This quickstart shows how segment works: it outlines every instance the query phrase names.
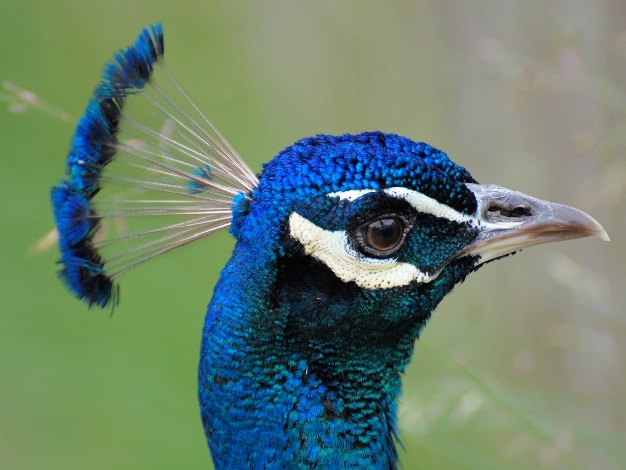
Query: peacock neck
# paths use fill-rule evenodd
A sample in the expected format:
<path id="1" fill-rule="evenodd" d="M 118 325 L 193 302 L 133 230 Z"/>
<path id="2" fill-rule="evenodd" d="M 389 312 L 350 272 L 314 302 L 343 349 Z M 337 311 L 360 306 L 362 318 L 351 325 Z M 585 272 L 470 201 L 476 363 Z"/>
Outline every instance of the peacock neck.
<path id="1" fill-rule="evenodd" d="M 277 260 L 274 269 L 267 269 L 268 263 L 254 268 L 255 261 L 260 263 L 259 251 L 237 250 L 223 272 L 208 311 L 203 335 L 199 377 L 199 393 L 203 422 L 216 469 L 353 468 L 396 469 L 396 402 L 401 390 L 401 375 L 410 358 L 421 323 L 413 321 L 401 328 L 388 328 L 382 315 L 374 309 L 361 309 L 361 313 L 341 312 L 342 302 L 325 303 L 326 296 L 345 300 L 346 305 L 356 305 L 350 292 L 329 292 L 328 288 L 343 288 L 344 283 L 335 284 L 320 273 L 305 270 L 297 276 Z M 276 272 L 287 273 L 290 280 L 278 278 Z M 306 269 L 306 262 L 299 260 L 293 264 Z"/>

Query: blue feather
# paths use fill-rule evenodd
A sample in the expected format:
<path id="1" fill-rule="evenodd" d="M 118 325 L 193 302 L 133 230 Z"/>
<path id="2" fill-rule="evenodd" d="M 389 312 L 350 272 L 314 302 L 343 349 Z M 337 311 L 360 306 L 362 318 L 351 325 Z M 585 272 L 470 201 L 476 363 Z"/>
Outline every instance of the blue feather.
<path id="1" fill-rule="evenodd" d="M 151 26 L 150 31 L 144 28 L 134 44 L 130 47 L 115 54 L 112 60 L 104 67 L 103 80 L 95 92 L 96 97 L 102 99 L 123 99 L 129 94 L 133 94 L 142 89 L 151 80 L 155 62 L 161 59 L 164 53 L 163 26 L 159 23 Z"/>
<path id="2" fill-rule="evenodd" d="M 191 171 L 191 175 L 203 180 L 208 181 L 212 181 L 214 180 L 211 168 L 209 165 L 205 164 Z M 190 194 L 197 194 L 206 191 L 206 185 L 199 181 L 195 179 L 188 182 L 188 190 Z"/>
<path id="3" fill-rule="evenodd" d="M 67 186 L 57 186 L 52 189 L 51 196 L 55 210 L 55 223 L 59 231 L 59 240 L 60 244 L 68 249 L 79 244 L 97 227 L 97 219 L 89 217 L 91 213 L 88 200 L 81 194 L 73 191 Z"/>
<path id="4" fill-rule="evenodd" d="M 105 67 L 102 78 L 77 125 L 71 149 L 67 161 L 67 173 L 70 179 L 52 190 L 52 201 L 59 238 L 62 262 L 64 267 L 59 273 L 69 290 L 92 305 L 105 306 L 115 300 L 113 282 L 105 272 L 101 258 L 91 244 L 98 222 L 96 214 L 89 206 L 89 202 L 99 191 L 102 170 L 115 156 L 119 124 L 126 96 L 142 89 L 151 78 L 154 63 L 162 57 L 164 51 L 162 25 L 156 23 L 150 30 L 144 29 L 133 46 L 119 52 Z"/>
<path id="5" fill-rule="evenodd" d="M 68 290 L 74 294 L 78 299 L 86 301 L 90 306 L 95 305 L 104 307 L 111 302 L 115 304 L 117 300 L 117 290 L 111 282 L 104 272 L 102 262 L 98 255 L 91 249 L 87 246 L 81 246 L 80 244 L 67 250 L 63 253 L 60 261 L 64 266 L 58 273 Z"/>

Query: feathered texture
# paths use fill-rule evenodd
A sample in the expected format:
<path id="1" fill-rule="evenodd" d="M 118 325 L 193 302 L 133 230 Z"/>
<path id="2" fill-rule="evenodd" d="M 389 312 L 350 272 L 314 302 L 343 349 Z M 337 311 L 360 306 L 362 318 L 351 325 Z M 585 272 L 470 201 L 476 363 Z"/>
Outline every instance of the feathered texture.
<path id="1" fill-rule="evenodd" d="M 163 55 L 163 37 L 161 24 L 151 26 L 151 32 L 144 29 L 133 46 L 116 54 L 113 60 L 105 68 L 102 81 L 96 88 L 84 114 L 77 125 L 72 146 L 67 162 L 69 180 L 64 181 L 64 185 L 53 188 L 51 196 L 59 238 L 63 268 L 59 273 L 65 284 L 78 298 L 86 300 L 89 305 L 106 306 L 114 297 L 113 282 L 105 272 L 103 262 L 92 243 L 98 227 L 99 219 L 95 211 L 90 207 L 89 202 L 99 191 L 99 181 L 103 169 L 115 156 L 119 124 L 126 96 L 144 87 L 151 77 L 154 63 Z"/>
<path id="2" fill-rule="evenodd" d="M 232 199 L 239 193 L 251 193 L 258 180 L 230 145 L 187 97 L 162 65 L 164 47 L 162 26 L 157 24 L 143 30 L 132 46 L 115 54 L 103 71 L 102 78 L 77 125 L 67 164 L 68 179 L 52 190 L 51 199 L 53 204 L 63 267 L 59 274 L 69 290 L 89 304 L 103 307 L 117 300 L 116 278 L 130 269 L 165 252 L 196 240 L 230 225 Z M 156 131 L 127 116 L 125 106 L 127 98 L 138 95 L 148 101 L 162 129 Z M 199 123 L 154 84 L 153 75 L 158 65 L 199 117 Z M 100 198 L 101 186 L 106 184 L 107 188 L 117 186 L 118 191 L 108 191 L 108 196 Z M 150 219 L 161 219 L 151 224 Z"/>
<path id="3" fill-rule="evenodd" d="M 401 376 L 410 360 L 416 339 L 439 302 L 481 264 L 532 244 L 591 235 L 609 239 L 598 223 L 582 212 L 491 185 L 478 185 L 471 175 L 436 148 L 397 135 L 375 132 L 338 136 L 320 135 L 299 140 L 264 166 L 260 180 L 172 78 L 162 64 L 163 40 L 160 24 L 143 31 L 133 46 L 115 55 L 78 125 L 68 160 L 68 180 L 51 191 L 63 265 L 61 276 L 75 296 L 102 307 L 117 299 L 116 277 L 142 263 L 229 226 L 237 240 L 232 257 L 222 272 L 205 318 L 198 375 L 198 391 L 203 425 L 216 469 L 397 469 L 397 400 L 401 392 Z M 133 95 L 148 101 L 160 128 L 158 132 L 132 118 L 124 104 Z M 153 74 L 160 67 L 196 118 L 156 86 Z"/>
<path id="4" fill-rule="evenodd" d="M 378 193 L 343 204 L 325 195 L 339 191 L 387 188 L 401 186 L 418 191 L 468 214 L 476 211 L 476 200 L 463 183 L 475 181 L 468 172 L 435 148 L 394 134 L 367 132 L 358 135 L 320 136 L 302 139 L 279 153 L 264 169 L 251 202 L 238 209 L 233 222 L 239 240 L 214 292 L 205 323 L 199 372 L 199 396 L 204 426 L 216 469 L 276 469 L 293 468 L 396 469 L 397 457 L 394 442 L 397 431 L 396 402 L 401 390 L 401 376 L 412 355 L 414 342 L 435 306 L 467 273 L 474 262 L 468 257 L 450 266 L 436 281 L 424 286 L 414 283 L 403 288 L 369 291 L 342 281 L 323 263 L 313 259 L 286 233 L 289 214 L 298 213 L 318 226 L 330 231 L 343 230 L 381 205 Z M 410 262 L 425 270 L 440 267 L 462 246 L 475 237 L 476 231 L 452 222 L 415 214 L 415 225 L 397 261 Z M 389 209 L 411 211 L 408 205 L 388 198 Z M 423 243 L 433 230 L 439 233 L 439 244 Z"/>
<path id="5" fill-rule="evenodd" d="M 164 42 L 162 24 L 151 25 L 150 30 L 144 28 L 137 39 L 134 45 L 115 54 L 112 60 L 105 67 L 103 74 L 103 80 L 95 92 L 96 97 L 103 99 L 123 99 L 129 94 L 133 94 L 145 87 L 146 83 L 151 80 L 155 62 L 162 58 L 164 53 Z"/>

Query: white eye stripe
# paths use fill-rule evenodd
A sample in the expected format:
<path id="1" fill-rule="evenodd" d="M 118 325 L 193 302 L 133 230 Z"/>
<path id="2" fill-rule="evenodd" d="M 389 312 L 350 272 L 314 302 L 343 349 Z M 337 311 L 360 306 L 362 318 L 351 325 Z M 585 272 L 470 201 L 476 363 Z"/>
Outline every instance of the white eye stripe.
<path id="1" fill-rule="evenodd" d="M 417 191 L 402 187 L 383 188 L 382 192 L 394 198 L 404 200 L 419 212 L 428 214 L 455 222 L 460 223 L 467 223 L 486 231 L 507 229 L 515 227 L 523 222 L 514 222 L 506 223 L 500 222 L 496 224 L 486 221 L 479 212 L 478 216 L 464 214 Z M 335 192 L 327 194 L 327 197 L 338 197 L 342 200 L 354 201 L 367 194 L 377 192 L 376 190 L 367 189 L 363 190 L 352 190 L 341 192 Z"/>
<path id="2" fill-rule="evenodd" d="M 379 259 L 367 257 L 358 252 L 351 246 L 346 231 L 330 231 L 322 229 L 305 218 L 294 212 L 289 216 L 289 225 L 290 235 L 304 247 L 305 253 L 321 261 L 332 270 L 334 274 L 344 282 L 355 282 L 359 287 L 370 290 L 385 289 L 407 285 L 414 281 L 422 283 L 427 283 L 435 279 L 439 274 L 428 275 L 420 271 L 413 264 L 398 262 L 395 258 L 385 259 Z"/>
<path id="3" fill-rule="evenodd" d="M 409 263 L 398 262 L 395 258 L 381 259 L 366 257 L 351 246 L 346 230 L 330 231 L 319 227 L 293 211 L 289 218 L 290 235 L 302 245 L 306 253 L 327 265 L 338 278 L 345 282 L 355 282 L 359 287 L 370 290 L 387 289 L 407 285 L 414 281 L 421 283 L 429 283 L 438 277 L 442 270 L 429 275 Z M 401 187 L 382 189 L 382 192 L 393 198 L 404 200 L 419 212 L 428 214 L 454 222 L 471 224 L 483 231 L 498 230 L 519 226 L 522 222 L 501 223 L 496 224 L 485 221 L 480 212 L 478 216 L 464 214 L 417 191 Z M 370 189 L 329 193 L 326 197 L 335 197 L 352 202 L 368 194 L 378 192 Z"/>
<path id="4" fill-rule="evenodd" d="M 335 192 L 325 195 L 332 198 L 337 197 L 341 200 L 347 200 L 351 202 L 361 197 L 366 194 L 378 192 L 376 190 L 368 189 L 364 189 L 362 190 L 351 190 L 340 192 Z"/>
<path id="5" fill-rule="evenodd" d="M 460 223 L 471 223 L 475 221 L 475 217 L 470 216 L 459 212 L 454 209 L 427 196 L 420 192 L 401 187 L 395 187 L 382 190 L 388 195 L 395 198 L 404 200 L 417 210 L 417 211 L 435 216 L 441 218 Z"/>

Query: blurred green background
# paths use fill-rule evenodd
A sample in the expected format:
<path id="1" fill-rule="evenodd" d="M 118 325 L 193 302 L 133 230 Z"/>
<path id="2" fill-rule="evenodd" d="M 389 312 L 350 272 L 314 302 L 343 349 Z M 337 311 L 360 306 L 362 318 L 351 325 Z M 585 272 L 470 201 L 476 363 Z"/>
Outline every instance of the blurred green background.
<path id="1" fill-rule="evenodd" d="M 626 469 L 626 265 L 624 192 L 626 183 L 626 3 L 618 0 L 345 1 L 152 1 L 5 0 L 0 3 L 0 82 L 6 81 L 0 95 L 0 469 L 190 469 L 211 467 L 196 403 L 196 368 L 203 315 L 217 277 L 233 245 L 227 234 L 217 235 L 135 270 L 123 278 L 121 306 L 114 312 L 91 310 L 71 297 L 55 277 L 56 247 L 42 253 L 32 246 L 53 227 L 47 192 L 64 174 L 64 161 L 74 126 L 110 54 L 134 41 L 140 28 L 158 20 L 165 24 L 167 66 L 256 171 L 280 149 L 307 135 L 381 129 L 439 146 L 481 182 L 496 183 L 588 211 L 602 223 L 613 240 L 608 244 L 592 238 L 538 247 L 482 268 L 443 302 L 425 330 L 406 378 L 400 413 L 404 449 L 400 451 L 405 469 Z M 25 88 L 67 115 L 48 110 L 11 84 Z"/>

